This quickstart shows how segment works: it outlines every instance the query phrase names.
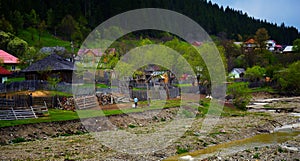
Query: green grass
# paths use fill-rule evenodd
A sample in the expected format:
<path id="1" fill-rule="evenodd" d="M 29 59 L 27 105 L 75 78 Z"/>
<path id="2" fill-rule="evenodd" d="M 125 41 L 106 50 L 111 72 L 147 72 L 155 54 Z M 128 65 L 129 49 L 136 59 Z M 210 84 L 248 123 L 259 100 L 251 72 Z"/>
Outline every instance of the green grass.
<path id="1" fill-rule="evenodd" d="M 17 82 L 21 82 L 25 80 L 25 77 L 15 77 L 13 78 L 7 78 L 9 79 L 5 82 L 8 83 Z"/>
<path id="2" fill-rule="evenodd" d="M 260 154 L 259 153 L 255 153 L 253 156 L 254 159 L 260 159 Z"/>
<path id="3" fill-rule="evenodd" d="M 52 96 L 56 96 L 54 95 L 59 96 L 69 97 L 73 96 L 73 94 L 59 91 L 49 91 L 51 92 L 50 95 Z"/>
<path id="4" fill-rule="evenodd" d="M 76 112 L 70 111 L 61 110 L 55 109 L 49 109 L 49 116 L 44 117 L 40 117 L 36 119 L 30 119 L 14 120 L 10 121 L 2 120 L 0 122 L 0 127 L 12 126 L 24 124 L 31 124 L 45 122 L 61 121 L 70 120 L 78 119 L 79 118 Z"/>
<path id="5" fill-rule="evenodd" d="M 204 117 L 208 112 L 210 109 L 211 114 L 215 113 L 219 114 L 221 111 L 221 116 L 223 117 L 240 116 L 245 116 L 247 114 L 252 114 L 245 111 L 243 111 L 234 107 L 232 107 L 224 106 L 223 109 L 220 109 L 220 107 L 216 108 L 212 107 L 210 107 L 210 100 L 208 99 L 204 99 L 200 100 L 200 106 L 198 107 L 199 115 L 196 117 Z"/>
<path id="6" fill-rule="evenodd" d="M 148 89 L 146 88 L 133 88 L 133 91 L 142 91 L 142 90 L 146 91 Z"/>
<path id="7" fill-rule="evenodd" d="M 185 84 L 173 84 L 174 86 L 179 87 L 191 87 L 193 85 L 191 83 L 187 83 Z"/>
<path id="8" fill-rule="evenodd" d="M 108 88 L 110 87 L 105 84 L 96 84 L 95 86 L 98 88 Z"/>
<path id="9" fill-rule="evenodd" d="M 12 140 L 11 142 L 14 143 L 26 142 L 26 139 L 21 137 L 19 137 L 17 138 Z"/>
<path id="10" fill-rule="evenodd" d="M 276 93 L 278 92 L 274 89 L 270 87 L 260 87 L 256 88 L 251 88 L 250 91 L 251 93 L 260 92 L 275 93 Z"/>
<path id="11" fill-rule="evenodd" d="M 185 148 L 177 147 L 177 151 L 176 152 L 177 154 L 181 154 L 189 152 L 189 150 Z"/>
<path id="12" fill-rule="evenodd" d="M 140 112 L 151 110 L 166 108 L 176 107 L 177 103 L 176 101 L 172 100 L 171 99 L 170 103 L 166 103 L 166 106 L 164 107 L 159 106 L 153 103 L 154 104 L 149 107 L 143 108 L 131 108 L 125 109 L 119 110 L 121 109 L 109 110 L 77 110 L 77 112 L 63 110 L 55 109 L 49 109 L 49 116 L 44 117 L 40 117 L 36 119 L 32 119 L 12 120 L 13 121 L 0 120 L 0 127 L 12 126 L 24 124 L 32 124 L 36 123 L 47 122 L 62 121 L 79 119 L 79 115 L 81 119 L 82 118 L 87 118 L 103 116 L 117 115 L 122 114 Z"/>
<path id="13" fill-rule="evenodd" d="M 246 111 L 241 110 L 234 107 L 230 107 L 224 106 L 223 111 L 221 115 L 221 116 L 225 117 L 238 116 L 244 116 L 249 113 Z"/>
<path id="14" fill-rule="evenodd" d="M 211 133 L 208 135 L 213 136 L 225 134 L 227 133 L 225 132 L 213 132 L 215 133 Z"/>
<path id="15" fill-rule="evenodd" d="M 46 46 L 52 47 L 56 46 L 60 46 L 64 47 L 69 51 L 71 51 L 71 46 L 69 41 L 64 41 L 58 38 L 57 38 L 50 34 L 46 32 L 43 32 L 41 35 L 40 42 L 38 34 L 39 35 L 37 30 L 32 28 L 27 29 L 21 30 L 19 34 L 18 35 L 20 38 L 25 40 L 29 45 L 30 46 L 34 46 L 38 48 L 40 48 Z"/>
<path id="16" fill-rule="evenodd" d="M 70 120 L 74 120 L 81 118 L 89 118 L 103 116 L 117 115 L 131 113 L 142 112 L 150 110 L 154 110 L 166 108 L 179 107 L 181 102 L 181 106 L 186 106 L 188 105 L 186 101 L 180 102 L 182 101 L 178 100 L 169 100 L 165 102 L 163 101 L 153 101 L 151 102 L 151 106 L 145 106 L 147 105 L 147 101 L 141 101 L 140 100 L 139 105 L 144 107 L 142 108 L 130 108 L 119 110 L 121 109 L 107 110 L 77 110 L 77 112 L 63 110 L 55 109 L 49 109 L 49 115 L 44 117 L 40 117 L 36 119 L 27 119 L 7 121 L 3 120 L 0 121 L 0 127 L 12 126 L 24 124 L 30 124 L 46 122 L 65 121 Z M 221 115 L 222 116 L 230 116 L 235 115 L 242 116 L 248 113 L 237 109 L 225 106 Z M 201 114 L 200 117 L 204 117 L 207 112 L 209 107 L 209 103 L 206 99 L 205 102 L 201 102 L 206 106 L 201 106 L 199 107 L 195 105 L 189 105 L 189 107 L 194 108 L 199 110 Z M 186 115 L 192 115 L 189 113 L 183 113 Z"/>

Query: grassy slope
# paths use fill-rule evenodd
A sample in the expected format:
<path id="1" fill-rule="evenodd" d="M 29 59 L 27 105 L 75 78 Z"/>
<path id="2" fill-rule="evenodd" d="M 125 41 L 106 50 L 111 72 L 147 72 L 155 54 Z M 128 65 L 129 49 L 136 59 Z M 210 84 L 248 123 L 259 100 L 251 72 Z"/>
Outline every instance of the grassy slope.
<path id="1" fill-rule="evenodd" d="M 45 46 L 47 47 L 60 46 L 64 47 L 69 51 L 71 51 L 71 48 L 70 43 L 71 42 L 62 40 L 52 35 L 45 31 L 41 34 L 40 41 L 39 40 L 39 34 L 37 30 L 35 29 L 30 28 L 30 29 L 23 30 L 22 29 L 18 35 L 20 38 L 25 40 L 29 45 L 30 46 L 34 46 L 38 50 L 43 47 Z"/>

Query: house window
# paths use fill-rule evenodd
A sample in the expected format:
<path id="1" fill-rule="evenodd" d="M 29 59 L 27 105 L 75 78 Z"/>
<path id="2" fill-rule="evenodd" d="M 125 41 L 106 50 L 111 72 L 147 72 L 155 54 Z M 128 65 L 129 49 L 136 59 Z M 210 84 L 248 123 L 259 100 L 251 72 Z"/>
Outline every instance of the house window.
<path id="1" fill-rule="evenodd" d="M 15 71 L 15 67 L 16 69 L 15 65 L 12 65 L 11 68 L 12 71 Z"/>

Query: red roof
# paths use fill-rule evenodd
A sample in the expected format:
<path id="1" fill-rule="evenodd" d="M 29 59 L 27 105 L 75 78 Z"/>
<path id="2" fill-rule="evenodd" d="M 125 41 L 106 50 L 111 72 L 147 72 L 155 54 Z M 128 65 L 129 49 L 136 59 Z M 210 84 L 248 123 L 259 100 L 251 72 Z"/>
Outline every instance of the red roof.
<path id="1" fill-rule="evenodd" d="M 4 64 L 15 64 L 19 63 L 18 57 L 17 59 L 15 56 L 14 56 L 2 50 L 0 50 L 0 59 L 2 59 Z"/>
<path id="2" fill-rule="evenodd" d="M 82 56 L 90 51 L 96 56 L 102 56 L 103 55 L 103 51 L 102 53 L 101 49 L 79 49 L 78 54 L 80 56 Z"/>
<path id="3" fill-rule="evenodd" d="M 256 41 L 252 38 L 248 40 L 244 43 L 249 44 L 254 44 L 255 42 Z"/>
<path id="4" fill-rule="evenodd" d="M 8 75 L 12 74 L 12 73 L 1 66 L 0 67 L 0 75 Z"/>
<path id="5" fill-rule="evenodd" d="M 197 46 L 201 46 L 202 44 L 202 42 L 196 41 L 195 40 L 192 44 L 192 45 Z"/>

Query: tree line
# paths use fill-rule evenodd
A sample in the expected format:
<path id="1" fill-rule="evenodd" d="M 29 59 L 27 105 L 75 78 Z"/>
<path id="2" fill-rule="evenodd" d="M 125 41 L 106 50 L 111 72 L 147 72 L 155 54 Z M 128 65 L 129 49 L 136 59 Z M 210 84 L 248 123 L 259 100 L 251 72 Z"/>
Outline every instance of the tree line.
<path id="1" fill-rule="evenodd" d="M 259 28 L 266 28 L 269 32 L 270 38 L 275 40 L 281 44 L 291 44 L 295 39 L 299 38 L 299 31 L 294 27 L 286 26 L 283 22 L 282 24 L 270 23 L 265 20 L 259 20 L 249 16 L 241 11 L 238 11 L 228 7 L 225 8 L 206 0 L 190 0 L 186 1 L 178 0 L 124 0 L 120 1 L 114 0 L 66 0 L 62 1 L 58 0 L 2 0 L 0 3 L 1 29 L 6 31 L 17 32 L 24 28 L 32 27 L 41 31 L 46 29 L 55 35 L 60 36 L 65 40 L 82 41 L 90 31 L 102 22 L 113 16 L 133 9 L 144 8 L 161 8 L 173 10 L 188 16 L 200 24 L 209 34 L 236 40 L 241 41 L 248 39 Z M 148 31 L 144 31 L 148 35 Z M 144 34 L 142 32 L 138 34 Z"/>

